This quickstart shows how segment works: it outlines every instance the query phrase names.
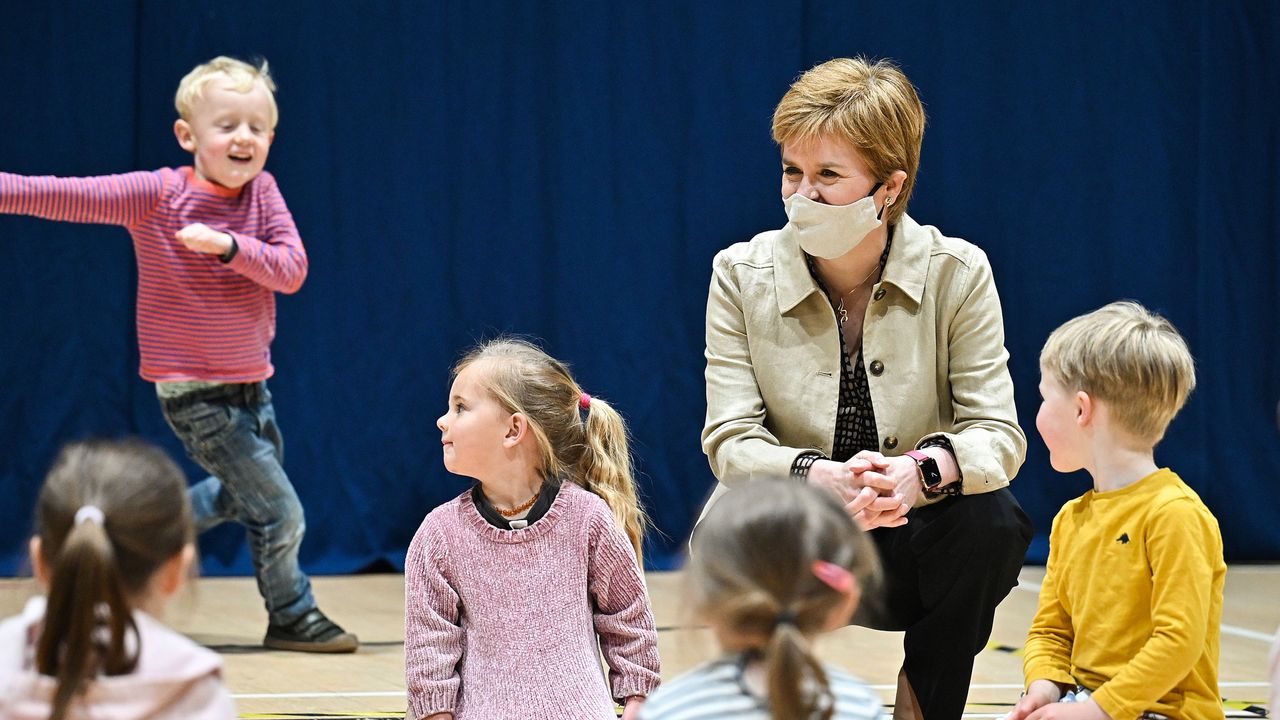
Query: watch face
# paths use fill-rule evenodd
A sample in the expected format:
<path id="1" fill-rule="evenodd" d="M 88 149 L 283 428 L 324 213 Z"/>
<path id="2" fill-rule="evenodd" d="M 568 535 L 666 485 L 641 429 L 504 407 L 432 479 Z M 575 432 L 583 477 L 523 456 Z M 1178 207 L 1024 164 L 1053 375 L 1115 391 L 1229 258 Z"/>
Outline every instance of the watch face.
<path id="1" fill-rule="evenodd" d="M 941 475 L 936 462 L 933 458 L 929 457 L 917 463 L 921 471 L 924 484 L 927 490 L 932 492 L 938 490 L 942 483 Z"/>

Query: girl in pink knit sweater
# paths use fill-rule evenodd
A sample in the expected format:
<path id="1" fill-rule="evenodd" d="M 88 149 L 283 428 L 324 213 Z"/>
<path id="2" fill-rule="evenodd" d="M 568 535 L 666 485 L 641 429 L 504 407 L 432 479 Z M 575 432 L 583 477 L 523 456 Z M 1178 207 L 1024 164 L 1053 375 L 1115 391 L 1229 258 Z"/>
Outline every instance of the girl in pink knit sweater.
<path id="1" fill-rule="evenodd" d="M 448 409 L 437 423 L 442 435 L 444 462 L 449 472 L 477 479 L 475 486 L 430 513 L 417 531 L 406 558 L 406 614 L 405 667 L 411 719 L 468 720 L 514 716 L 554 720 L 616 717 L 615 702 L 624 705 L 624 720 L 632 720 L 660 677 L 656 630 L 639 563 L 645 518 L 636 493 L 624 422 L 608 404 L 583 392 L 564 365 L 528 342 L 505 338 L 484 344 L 467 354 L 454 369 Z M 609 668 L 607 686 L 600 665 L 601 653 Z"/>

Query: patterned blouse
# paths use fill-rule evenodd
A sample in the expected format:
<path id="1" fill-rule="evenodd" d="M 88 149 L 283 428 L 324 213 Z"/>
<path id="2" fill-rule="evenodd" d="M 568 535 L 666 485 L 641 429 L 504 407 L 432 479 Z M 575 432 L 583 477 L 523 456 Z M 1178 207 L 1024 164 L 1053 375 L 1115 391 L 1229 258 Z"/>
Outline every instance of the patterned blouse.
<path id="1" fill-rule="evenodd" d="M 844 462 L 862 450 L 875 450 L 879 448 L 879 439 L 875 421 L 875 416 L 861 346 L 861 336 L 855 339 L 858 343 L 856 361 L 852 359 L 843 324 L 838 322 L 841 339 L 841 375 L 839 397 L 831 461 Z M 824 459 L 821 453 L 814 450 L 805 450 L 793 461 L 791 472 L 793 477 L 804 478 L 815 460 Z M 818 273 L 812 257 L 806 256 L 810 273 L 824 294 L 829 294 Z M 882 276 L 892 243 L 892 228 L 879 261 L 880 268 L 877 274 Z"/>

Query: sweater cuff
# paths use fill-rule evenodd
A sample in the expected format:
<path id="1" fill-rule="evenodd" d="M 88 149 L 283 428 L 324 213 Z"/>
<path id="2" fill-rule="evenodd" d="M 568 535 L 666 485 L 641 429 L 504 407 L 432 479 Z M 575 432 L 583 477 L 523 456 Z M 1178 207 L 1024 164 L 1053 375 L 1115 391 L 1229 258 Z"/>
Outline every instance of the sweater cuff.
<path id="1" fill-rule="evenodd" d="M 1109 716 L 1113 719 L 1127 717 L 1137 717 L 1143 714 L 1148 708 L 1140 707 L 1134 707 L 1131 702 L 1126 704 L 1122 698 L 1116 697 L 1115 693 L 1111 692 L 1104 686 L 1091 694 L 1090 698 Z"/>
<path id="2" fill-rule="evenodd" d="M 437 713 L 454 713 L 457 699 L 457 685 L 454 681 L 443 687 L 415 695 L 411 694 L 409 698 L 409 704 L 414 718 L 420 720 Z"/>
<path id="3" fill-rule="evenodd" d="M 619 679 L 612 688 L 614 700 L 624 706 L 627 699 L 634 696 L 647 697 L 658 687 L 661 678 L 655 674 L 651 675 L 647 673 L 633 677 Z"/>
<path id="4" fill-rule="evenodd" d="M 1050 664 L 1025 665 L 1024 670 L 1025 683 L 1024 689 L 1036 680 L 1047 680 L 1061 685 L 1076 686 L 1077 682 L 1070 673 Z"/>

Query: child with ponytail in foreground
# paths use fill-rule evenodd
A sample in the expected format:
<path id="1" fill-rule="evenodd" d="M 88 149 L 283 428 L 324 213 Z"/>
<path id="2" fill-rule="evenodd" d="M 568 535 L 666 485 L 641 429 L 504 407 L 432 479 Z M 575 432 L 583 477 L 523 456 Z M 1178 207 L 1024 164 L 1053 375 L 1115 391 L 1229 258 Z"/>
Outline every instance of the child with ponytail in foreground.
<path id="1" fill-rule="evenodd" d="M 624 705 L 624 720 L 632 720 L 660 677 L 656 630 L 639 563 L 645 518 L 636 494 L 625 426 L 619 414 L 604 401 L 585 394 L 564 365 L 524 340 L 498 339 L 472 350 L 455 366 L 447 411 L 438 420 L 446 469 L 476 479 L 475 486 L 428 514 L 412 541 L 406 560 L 405 670 L 411 720 L 526 718 L 551 720 L 616 718 L 615 702 Z M 602 678 L 601 653 L 609 667 L 608 685 Z"/>
<path id="2" fill-rule="evenodd" d="M 64 448 L 48 474 L 37 501 L 37 534 L 31 541 L 31 562 L 47 597 L 30 600 L 22 615 L 0 622 L 0 718 L 7 720 L 98 720 L 149 719 L 220 720 L 236 717 L 232 700 L 223 683 L 219 656 L 162 625 L 163 609 L 182 584 L 194 555 L 191 513 L 183 472 L 161 451 L 138 440 L 77 442 Z"/>
<path id="3" fill-rule="evenodd" d="M 813 654 L 812 643 L 816 636 L 847 625 L 857 607 L 863 587 L 879 573 L 874 547 L 838 502 L 827 493 L 799 482 L 755 481 L 722 497 L 711 509 L 694 534 L 686 573 L 692 609 L 713 629 L 725 654 L 662 686 L 645 705 L 640 717 L 645 720 L 874 720 L 883 717 L 882 705 L 862 682 L 838 669 L 821 663 Z"/>

